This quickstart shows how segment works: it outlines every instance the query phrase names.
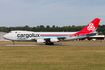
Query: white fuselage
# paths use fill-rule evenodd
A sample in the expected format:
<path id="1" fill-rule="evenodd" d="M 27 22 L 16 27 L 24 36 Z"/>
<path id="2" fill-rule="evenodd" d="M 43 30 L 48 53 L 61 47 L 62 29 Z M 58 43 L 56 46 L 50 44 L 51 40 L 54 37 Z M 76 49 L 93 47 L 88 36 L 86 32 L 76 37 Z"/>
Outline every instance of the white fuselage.
<path id="1" fill-rule="evenodd" d="M 73 37 L 73 34 L 77 33 L 75 32 L 39 32 L 25 31 L 12 31 L 8 33 L 9 34 L 4 35 L 4 38 L 9 40 L 16 41 L 34 41 L 38 39 L 42 39 L 53 38 L 59 38 L 57 37 L 61 38 L 68 37 Z M 77 38 L 77 37 L 76 36 L 76 38 Z"/>

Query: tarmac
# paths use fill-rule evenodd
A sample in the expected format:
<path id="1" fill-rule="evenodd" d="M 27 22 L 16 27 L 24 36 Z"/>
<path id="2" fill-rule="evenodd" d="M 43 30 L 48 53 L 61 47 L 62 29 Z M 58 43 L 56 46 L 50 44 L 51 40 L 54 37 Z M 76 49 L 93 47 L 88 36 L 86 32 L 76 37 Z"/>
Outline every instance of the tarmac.
<path id="1" fill-rule="evenodd" d="M 22 44 L 23 45 L 17 44 L 13 45 L 0 45 L 0 46 L 4 47 L 2 46 L 105 46 L 105 44 L 61 44 L 49 45 L 38 45 L 32 44 L 28 45 Z"/>

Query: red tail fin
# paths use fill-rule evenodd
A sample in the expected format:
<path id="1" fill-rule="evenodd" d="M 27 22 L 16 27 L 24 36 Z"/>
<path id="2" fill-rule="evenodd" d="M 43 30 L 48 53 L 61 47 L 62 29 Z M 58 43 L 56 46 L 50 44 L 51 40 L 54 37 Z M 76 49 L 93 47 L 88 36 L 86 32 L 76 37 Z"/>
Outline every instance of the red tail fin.
<path id="1" fill-rule="evenodd" d="M 97 18 L 96 18 L 92 21 L 85 27 L 80 31 L 75 34 L 77 35 L 82 35 L 89 34 L 96 30 L 101 19 Z"/>

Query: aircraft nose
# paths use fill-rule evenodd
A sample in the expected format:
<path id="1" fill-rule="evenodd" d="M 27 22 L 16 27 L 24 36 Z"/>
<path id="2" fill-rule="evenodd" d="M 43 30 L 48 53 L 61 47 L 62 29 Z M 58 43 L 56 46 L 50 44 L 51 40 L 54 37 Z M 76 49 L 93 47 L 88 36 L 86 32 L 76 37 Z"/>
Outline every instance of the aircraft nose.
<path id="1" fill-rule="evenodd" d="M 7 39 L 7 35 L 4 35 L 3 38 L 6 39 Z"/>

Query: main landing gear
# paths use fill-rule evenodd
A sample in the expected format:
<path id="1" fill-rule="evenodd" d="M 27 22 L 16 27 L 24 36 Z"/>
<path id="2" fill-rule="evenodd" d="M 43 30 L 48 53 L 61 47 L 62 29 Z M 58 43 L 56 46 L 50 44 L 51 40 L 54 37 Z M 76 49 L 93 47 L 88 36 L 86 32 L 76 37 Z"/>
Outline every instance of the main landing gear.
<path id="1" fill-rule="evenodd" d="M 54 43 L 52 42 L 46 42 L 45 45 L 54 45 Z"/>

